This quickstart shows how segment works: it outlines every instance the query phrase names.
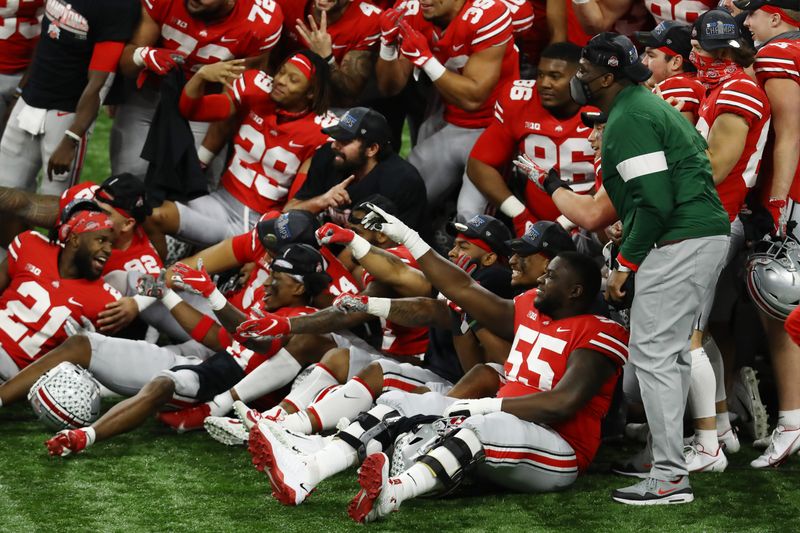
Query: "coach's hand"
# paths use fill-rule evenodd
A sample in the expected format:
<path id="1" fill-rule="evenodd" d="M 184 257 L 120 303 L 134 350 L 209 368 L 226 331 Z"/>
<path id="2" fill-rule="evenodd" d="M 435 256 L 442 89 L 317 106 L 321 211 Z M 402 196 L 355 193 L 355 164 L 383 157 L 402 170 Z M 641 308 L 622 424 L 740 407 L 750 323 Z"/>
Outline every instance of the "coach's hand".
<path id="1" fill-rule="evenodd" d="M 269 340 L 273 338 L 281 337 L 291 333 L 291 325 L 288 318 L 265 312 L 263 317 L 245 321 L 239 325 L 236 331 L 235 338 L 242 341 L 251 340 Z"/>
<path id="2" fill-rule="evenodd" d="M 138 306 L 133 298 L 128 297 L 124 297 L 116 301 L 107 304 L 104 310 L 98 314 L 98 331 L 107 334 L 116 332 L 127 326 L 138 316 L 139 312 Z"/>
<path id="3" fill-rule="evenodd" d="M 605 299 L 610 302 L 622 303 L 625 298 L 626 292 L 623 287 L 631 272 L 624 272 L 617 270 L 613 270 L 609 275 L 606 287 Z"/>
<path id="4" fill-rule="evenodd" d="M 502 411 L 502 398 L 480 398 L 482 399 L 464 400 L 458 400 L 446 408 L 443 414 L 444 417 L 463 416 L 470 416 L 479 415 Z"/>
<path id="5" fill-rule="evenodd" d="M 55 175 L 66 174 L 71 170 L 75 161 L 78 145 L 74 140 L 65 136 L 60 142 L 48 161 L 47 172 L 48 181 L 52 181 Z"/>

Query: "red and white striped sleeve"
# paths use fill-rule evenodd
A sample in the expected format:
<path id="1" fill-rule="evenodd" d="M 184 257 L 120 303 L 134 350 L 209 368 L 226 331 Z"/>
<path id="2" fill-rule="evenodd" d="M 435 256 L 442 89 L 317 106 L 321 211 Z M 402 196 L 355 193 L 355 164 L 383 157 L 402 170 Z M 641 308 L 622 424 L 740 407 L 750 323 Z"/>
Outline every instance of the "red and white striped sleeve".
<path id="1" fill-rule="evenodd" d="M 472 1 L 473 6 L 468 8 L 476 11 L 467 19 L 468 23 L 476 28 L 472 36 L 471 44 L 471 52 L 475 53 L 491 47 L 501 45 L 512 39 L 512 17 L 507 7 L 500 1 L 484 0 Z M 469 11 L 464 14 L 468 15 Z"/>
<path id="2" fill-rule="evenodd" d="M 696 79 L 686 76 L 676 75 L 668 78 L 658 84 L 658 88 L 662 96 L 665 100 L 671 97 L 682 100 L 684 104 L 681 111 L 686 112 L 690 112 L 697 115 L 700 104 L 705 94 L 705 87 Z"/>
<path id="3" fill-rule="evenodd" d="M 532 3 L 527 0 L 502 0 L 511 13 L 512 21 L 512 30 L 515 35 L 520 35 L 532 27 L 535 18 L 534 9 Z"/>
<path id="4" fill-rule="evenodd" d="M 748 79 L 737 79 L 726 83 L 718 95 L 716 102 L 717 114 L 732 113 L 742 117 L 751 125 L 761 120 L 770 113 L 768 102 L 763 90 L 754 82 Z"/>
<path id="5" fill-rule="evenodd" d="M 763 86 L 768 79 L 775 78 L 791 79 L 800 84 L 800 42 L 788 41 L 779 41 L 770 43 L 761 48 L 757 54 L 754 65 L 754 70 L 759 83 Z"/>
<path id="6" fill-rule="evenodd" d="M 583 341 L 577 348 L 585 348 L 599 353 L 606 356 L 615 363 L 621 366 L 625 364 L 628 360 L 628 343 L 629 335 L 627 330 L 612 320 L 603 317 L 595 316 L 591 317 L 597 322 L 589 327 L 589 331 L 588 335 L 584 336 Z"/>

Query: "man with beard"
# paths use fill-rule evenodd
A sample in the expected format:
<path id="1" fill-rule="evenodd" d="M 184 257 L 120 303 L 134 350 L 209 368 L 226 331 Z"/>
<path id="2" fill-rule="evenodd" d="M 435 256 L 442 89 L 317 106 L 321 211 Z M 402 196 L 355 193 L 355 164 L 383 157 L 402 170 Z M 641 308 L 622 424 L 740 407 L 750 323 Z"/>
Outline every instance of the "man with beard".
<path id="1" fill-rule="evenodd" d="M 332 218 L 343 225 L 351 208 L 377 193 L 392 201 L 397 208 L 397 216 L 408 223 L 411 227 L 419 229 L 427 209 L 425 185 L 417 169 L 394 152 L 390 144 L 391 130 L 384 116 L 373 110 L 363 107 L 349 109 L 337 125 L 321 130 L 335 140 L 331 143 L 323 146 L 313 156 L 306 180 L 286 206 L 287 209 L 300 209 L 318 213 L 329 209 L 335 212 L 344 212 L 344 216 Z"/>
<path id="2" fill-rule="evenodd" d="M 68 337 L 63 327 L 68 318 L 96 323 L 99 315 L 109 303 L 120 299 L 120 294 L 101 279 L 105 264 L 111 254 L 114 235 L 112 222 L 108 215 L 98 210 L 79 210 L 69 215 L 67 221 L 58 228 L 59 243 L 54 243 L 34 230 L 18 235 L 9 247 L 7 259 L 0 264 L 0 381 L 8 380 L 32 362 L 63 342 Z"/>

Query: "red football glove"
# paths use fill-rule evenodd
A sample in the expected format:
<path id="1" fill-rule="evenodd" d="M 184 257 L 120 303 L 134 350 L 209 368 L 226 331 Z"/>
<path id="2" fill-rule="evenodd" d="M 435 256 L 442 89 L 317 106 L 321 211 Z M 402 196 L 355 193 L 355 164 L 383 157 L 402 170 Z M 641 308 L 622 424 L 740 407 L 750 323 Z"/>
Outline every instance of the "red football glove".
<path id="1" fill-rule="evenodd" d="M 524 154 L 520 154 L 513 162 L 514 166 L 518 169 L 532 182 L 543 191 L 545 190 L 544 181 L 547 176 L 548 172 Z"/>
<path id="2" fill-rule="evenodd" d="M 369 297 L 364 295 L 356 295 L 349 293 L 343 293 L 336 297 L 331 306 L 336 310 L 345 314 L 357 312 L 367 312 L 369 300 Z"/>
<path id="3" fill-rule="evenodd" d="M 315 232 L 316 238 L 320 245 L 337 244 L 346 245 L 353 241 L 355 235 L 354 231 L 342 227 L 332 223 L 326 223 Z"/>
<path id="4" fill-rule="evenodd" d="M 454 262 L 454 264 L 469 275 L 471 276 L 474 271 L 478 268 L 478 263 L 469 256 L 465 254 L 462 254 L 458 256 Z"/>
<path id="5" fill-rule="evenodd" d="M 281 337 L 290 334 L 291 328 L 289 319 L 284 317 L 265 312 L 265 316 L 261 318 L 248 320 L 240 324 L 236 331 L 236 339 L 255 339 L 260 340 Z"/>
<path id="6" fill-rule="evenodd" d="M 400 30 L 399 22 L 403 14 L 396 9 L 388 9 L 383 11 L 379 17 L 381 33 L 381 44 L 387 46 L 396 46 Z"/>
<path id="7" fill-rule="evenodd" d="M 421 69 L 433 56 L 427 40 L 421 33 L 414 29 L 405 21 L 400 21 L 400 37 L 401 39 L 400 52 L 404 56 L 416 66 Z"/>
<path id="8" fill-rule="evenodd" d="M 786 221 L 785 209 L 788 202 L 784 199 L 772 197 L 768 200 L 766 207 L 773 219 L 773 234 L 785 235 L 787 220 Z"/>
<path id="9" fill-rule="evenodd" d="M 203 266 L 202 259 L 198 259 L 198 268 L 194 269 L 181 262 L 175 263 L 172 267 L 172 273 L 171 280 L 173 285 L 182 290 L 201 295 L 207 298 L 215 291 L 216 285 Z"/>
<path id="10" fill-rule="evenodd" d="M 141 55 L 139 56 L 146 69 L 160 75 L 165 75 L 178 65 L 183 63 L 186 57 L 185 53 L 174 50 L 160 48 L 142 47 L 136 51 Z"/>
<path id="11" fill-rule="evenodd" d="M 527 231 L 537 220 L 527 209 L 521 213 L 513 218 L 512 221 L 516 235 L 519 237 L 523 236 Z"/>

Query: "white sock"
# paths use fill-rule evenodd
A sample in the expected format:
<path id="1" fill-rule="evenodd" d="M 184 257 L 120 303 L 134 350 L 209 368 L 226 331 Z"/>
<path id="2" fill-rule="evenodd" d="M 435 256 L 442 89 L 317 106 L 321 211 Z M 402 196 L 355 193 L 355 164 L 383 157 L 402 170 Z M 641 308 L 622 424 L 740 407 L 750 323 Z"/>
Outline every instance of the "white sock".
<path id="1" fill-rule="evenodd" d="M 336 437 L 322 449 L 315 453 L 309 462 L 311 467 L 312 475 L 316 474 L 316 481 L 317 483 L 349 468 L 358 464 L 358 456 L 356 450 L 344 441 Z"/>
<path id="2" fill-rule="evenodd" d="M 695 429 L 694 436 L 695 441 L 702 445 L 703 449 L 707 452 L 713 454 L 719 447 L 716 430 L 707 430 Z"/>
<path id="3" fill-rule="evenodd" d="M 793 409 L 795 410 L 783 411 L 778 410 L 778 424 L 783 426 L 788 429 L 795 429 L 800 427 L 800 409 Z"/>
<path id="4" fill-rule="evenodd" d="M 313 430 L 309 416 L 305 410 L 302 410 L 288 415 L 281 421 L 281 425 L 285 428 L 302 434 L 311 434 Z"/>
<path id="5" fill-rule="evenodd" d="M 691 381 L 689 395 L 689 405 L 691 409 L 693 419 L 714 417 L 716 413 L 715 404 L 715 389 L 716 385 L 714 373 L 707 355 L 703 348 L 698 348 L 690 351 L 691 359 Z"/>
<path id="6" fill-rule="evenodd" d="M 398 503 L 410 499 L 414 498 L 432 491 L 437 486 L 437 480 L 432 470 L 425 464 L 417 462 L 404 472 L 395 478 L 400 482 L 394 485 L 397 492 Z"/>
<path id="7" fill-rule="evenodd" d="M 234 400 L 230 391 L 226 391 L 226 392 L 219 394 L 206 404 L 209 405 L 211 416 L 222 416 L 229 412 L 233 406 Z"/>
<path id="8" fill-rule="evenodd" d="M 334 376 L 324 365 L 316 364 L 306 378 L 294 389 L 287 395 L 284 401 L 291 403 L 299 410 L 305 409 L 321 391 L 328 387 L 340 384 Z"/>
<path id="9" fill-rule="evenodd" d="M 3 402 L 1 397 L 0 399 L 0 407 L 4 406 L 3 405 Z"/>
<path id="10" fill-rule="evenodd" d="M 90 446 L 95 442 L 96 438 L 96 433 L 94 427 L 88 426 L 90 427 L 80 428 L 78 430 L 83 432 L 86 434 L 87 440 L 86 447 Z"/>
<path id="11" fill-rule="evenodd" d="M 288 384 L 295 378 L 302 368 L 300 364 L 285 348 L 281 348 L 278 352 L 248 374 L 233 388 L 242 402 L 247 403 Z"/>
<path id="12" fill-rule="evenodd" d="M 725 412 L 717 413 L 716 418 L 716 427 L 718 435 L 722 435 L 731 429 L 730 419 L 729 412 Z"/>
<path id="13" fill-rule="evenodd" d="M 318 420 L 323 430 L 335 428 L 341 418 L 354 419 L 361 413 L 370 409 L 374 400 L 371 392 L 365 383 L 356 376 L 338 389 L 332 392 L 319 401 L 308 408 L 308 412 Z"/>
<path id="14" fill-rule="evenodd" d="M 703 347 L 707 355 L 713 369 L 716 383 L 715 402 L 720 402 L 726 399 L 727 396 L 725 386 L 724 361 L 720 350 L 713 338 L 707 334 L 703 342 Z"/>

